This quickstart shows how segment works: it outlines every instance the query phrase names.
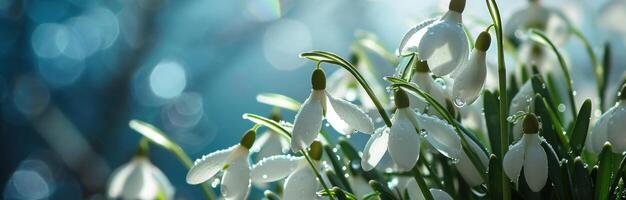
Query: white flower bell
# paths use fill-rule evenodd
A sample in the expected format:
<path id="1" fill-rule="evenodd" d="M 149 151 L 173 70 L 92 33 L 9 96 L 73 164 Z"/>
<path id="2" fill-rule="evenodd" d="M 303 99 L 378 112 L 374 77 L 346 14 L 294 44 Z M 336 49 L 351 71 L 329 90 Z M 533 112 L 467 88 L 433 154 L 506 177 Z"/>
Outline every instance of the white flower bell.
<path id="1" fill-rule="evenodd" d="M 472 104 L 480 95 L 485 82 L 487 69 L 485 60 L 486 52 L 490 45 L 491 38 L 488 32 L 481 32 L 476 41 L 475 49 L 472 52 L 469 62 L 463 67 L 453 83 L 452 96 L 454 104 L 458 107 L 462 107 L 468 104 Z"/>
<path id="2" fill-rule="evenodd" d="M 530 0 L 527 7 L 516 11 L 510 16 L 508 21 L 506 22 L 503 30 L 506 37 L 510 38 L 515 43 L 519 43 L 519 40 L 525 37 L 528 29 L 532 28 L 545 31 L 547 36 L 554 42 L 557 44 L 563 44 L 569 36 L 569 22 L 567 22 L 565 15 L 558 10 L 544 7 L 539 0 Z"/>
<path id="3" fill-rule="evenodd" d="M 466 60 L 469 54 L 469 48 L 462 22 L 462 15 L 465 5 L 465 0 L 451 0 L 449 7 L 449 11 L 444 14 L 441 18 L 435 19 L 430 19 L 422 22 L 410 30 L 404 37 L 398 50 L 400 55 L 403 55 L 417 52 L 419 60 L 425 60 L 430 64 L 432 72 L 438 76 L 446 75 L 452 72 L 463 64 Z"/>
<path id="4" fill-rule="evenodd" d="M 263 158 L 275 155 L 283 154 L 288 152 L 290 148 L 290 143 L 288 139 L 284 137 L 269 128 L 268 130 L 261 134 L 258 139 L 255 140 L 255 142 L 251 148 L 249 152 L 256 152 L 256 162 Z M 277 122 L 282 123 L 279 115 L 273 113 L 271 116 L 272 119 Z"/>
<path id="5" fill-rule="evenodd" d="M 460 139 L 454 130 L 450 125 L 443 121 L 434 117 L 413 112 L 409 107 L 409 100 L 407 95 L 403 90 L 399 89 L 395 93 L 395 102 L 398 109 L 392 118 L 392 127 L 378 128 L 368 141 L 363 152 L 361 163 L 364 170 L 368 171 L 374 168 L 378 163 L 387 149 L 392 159 L 397 166 L 398 171 L 410 171 L 418 160 L 422 136 L 436 149 L 444 155 L 454 160 L 459 159 L 461 152 L 461 144 Z"/>
<path id="6" fill-rule="evenodd" d="M 596 122 L 593 128 L 590 143 L 592 150 L 598 154 L 602 151 L 603 146 L 607 141 L 611 143 L 613 152 L 621 154 L 626 150 L 626 85 L 624 85 L 620 91 L 618 103 L 603 114 L 600 117 Z"/>
<path id="7" fill-rule="evenodd" d="M 505 173 L 513 182 L 518 183 L 518 178 L 523 167 L 524 170 L 524 177 L 530 189 L 535 192 L 540 192 L 548 180 L 548 164 L 547 155 L 541 144 L 541 140 L 539 137 L 539 123 L 534 114 L 529 114 L 524 118 L 523 123 L 524 134 L 520 140 L 510 147 L 503 160 L 503 168 Z"/>
<path id="8" fill-rule="evenodd" d="M 297 157 L 289 155 L 277 155 L 265 158 L 251 167 L 251 180 L 258 183 L 272 182 L 285 179 L 283 194 L 283 199 L 287 200 L 296 199 L 313 199 L 320 186 L 316 176 L 305 158 L 301 156 Z M 319 168 L 319 161 L 322 156 L 322 146 L 320 142 L 316 141 L 311 144 L 309 155 L 314 162 Z"/>
<path id="9" fill-rule="evenodd" d="M 342 134 L 350 134 L 356 131 L 370 134 L 374 131 L 374 126 L 371 118 L 363 111 L 355 105 L 347 101 L 333 97 L 325 91 L 326 83 L 324 72 L 320 69 L 316 69 L 313 73 L 312 78 L 312 91 L 310 95 L 302 105 L 296 115 L 293 130 L 293 137 L 291 141 L 291 147 L 294 152 L 304 149 L 310 145 L 318 135 L 322 125 L 322 119 L 325 118 L 335 130 Z"/>
<path id="10" fill-rule="evenodd" d="M 411 82 L 416 84 L 420 89 L 426 93 L 430 94 L 439 104 L 443 105 L 447 105 L 449 101 L 449 97 L 446 91 L 442 86 L 442 85 L 435 82 L 430 73 L 430 69 L 427 61 L 417 61 L 415 67 L 413 76 Z M 415 109 L 422 111 L 427 107 L 428 103 L 424 99 L 420 98 L 415 95 L 409 95 L 410 104 L 410 108 Z M 441 116 L 433 109 L 427 111 L 427 113 L 436 115 Z"/>
<path id="11" fill-rule="evenodd" d="M 469 186 L 474 187 L 484 183 L 484 179 L 481 175 L 482 173 L 478 171 L 477 167 L 474 165 L 465 151 L 462 151 L 462 154 L 458 162 L 455 166 L 459 173 L 467 183 Z M 481 148 L 474 140 L 468 139 L 467 140 L 472 151 L 475 152 L 483 166 L 488 166 L 489 160 L 486 154 L 482 152 Z"/>
<path id="12" fill-rule="evenodd" d="M 144 200 L 152 199 L 156 199 L 161 196 L 167 199 L 173 199 L 175 190 L 165 175 L 157 167 L 153 165 L 145 155 L 136 155 L 130 162 L 120 167 L 113 172 L 109 181 L 107 192 L 107 197 L 113 199 L 140 199 Z"/>
<path id="13" fill-rule="evenodd" d="M 221 193 L 225 200 L 233 200 L 246 199 L 250 189 L 250 172 L 248 160 L 249 150 L 254 143 L 256 134 L 255 130 L 249 130 L 242 138 L 239 144 L 233 146 L 227 149 L 217 151 L 204 156 L 194 162 L 194 164 L 187 174 L 186 178 L 186 182 L 190 184 L 200 184 L 212 178 L 219 172 L 223 170 L 224 174 L 221 181 Z"/>
<path id="14" fill-rule="evenodd" d="M 406 189 L 409 195 L 409 199 L 412 200 L 423 200 L 427 199 L 424 196 L 415 179 L 411 178 L 407 183 L 406 185 Z M 453 199 L 449 194 L 442 190 L 438 189 L 431 188 L 429 190 L 432 195 L 434 200 L 453 200 Z"/>
<path id="15" fill-rule="evenodd" d="M 512 115 L 521 112 L 528 112 L 530 106 L 532 106 L 533 100 L 535 93 L 532 87 L 531 81 L 526 81 L 520 88 L 517 94 L 512 98 L 510 107 L 509 108 L 509 113 Z M 521 123 L 517 123 L 513 125 L 513 133 L 514 139 L 520 138 L 523 132 Z"/>

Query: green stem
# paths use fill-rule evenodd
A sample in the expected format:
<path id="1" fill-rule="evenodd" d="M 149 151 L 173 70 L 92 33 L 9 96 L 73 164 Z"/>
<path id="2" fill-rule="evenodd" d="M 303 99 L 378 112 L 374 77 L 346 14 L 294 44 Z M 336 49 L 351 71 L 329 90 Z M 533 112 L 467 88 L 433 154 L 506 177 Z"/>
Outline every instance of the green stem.
<path id="1" fill-rule="evenodd" d="M 583 35 L 581 31 L 570 25 L 570 30 L 581 42 L 585 48 L 587 53 L 588 54 L 593 68 L 592 69 L 594 73 L 597 85 L 597 90 L 600 101 L 600 107 L 601 111 L 604 111 L 604 94 L 602 90 L 604 81 L 603 80 L 603 68 L 602 63 L 598 61 L 597 57 L 592 48 L 587 38 Z"/>
<path id="2" fill-rule="evenodd" d="M 414 172 L 414 178 L 416 181 L 420 189 L 426 200 L 433 200 L 434 198 L 430 192 L 430 191 L 424 180 L 423 176 L 417 167 L 418 166 L 414 166 L 413 170 Z"/>
<path id="3" fill-rule="evenodd" d="M 574 92 L 573 87 L 573 82 L 569 73 L 569 71 L 566 63 L 564 59 L 561 54 L 551 40 L 540 31 L 535 29 L 531 29 L 530 32 L 535 35 L 540 37 L 539 38 L 544 41 L 537 41 L 541 43 L 547 44 L 556 55 L 558 59 L 560 66 L 561 70 L 563 71 L 568 91 L 568 96 L 570 104 L 570 109 L 572 113 L 572 115 L 574 119 L 577 117 L 576 108 L 573 92 Z M 536 39 L 538 38 L 531 37 L 531 38 Z"/>
<path id="4" fill-rule="evenodd" d="M 332 53 L 323 51 L 314 51 L 300 54 L 300 56 L 306 58 L 319 62 L 325 62 L 338 65 L 342 67 L 352 74 L 354 77 L 364 89 L 374 104 L 381 116 L 387 126 L 391 128 L 391 121 L 389 117 L 381 103 L 378 99 L 373 91 L 363 77 L 355 67 L 344 59 Z"/>
<path id="5" fill-rule="evenodd" d="M 334 199 L 333 196 L 328 187 L 325 183 L 322 177 L 318 171 L 310 157 L 307 154 L 304 150 L 301 150 L 300 152 L 306 159 L 311 168 L 314 172 L 317 178 L 322 185 L 322 186 L 327 194 L 329 194 L 328 197 L 332 200 Z"/>
<path id="6" fill-rule="evenodd" d="M 499 150 L 500 155 L 495 155 L 502 159 L 508 150 L 509 138 L 508 130 L 509 132 L 508 124 L 506 120 L 508 116 L 508 99 L 506 85 L 506 68 L 504 58 L 504 53 L 502 29 L 502 24 L 499 9 L 495 0 L 486 0 L 487 5 L 495 28 L 497 41 L 498 63 L 498 73 L 499 95 L 500 133 L 501 134 L 500 141 Z M 500 182 L 502 185 L 502 199 L 507 200 L 511 198 L 509 182 L 505 176 L 498 176 L 501 177 Z"/>

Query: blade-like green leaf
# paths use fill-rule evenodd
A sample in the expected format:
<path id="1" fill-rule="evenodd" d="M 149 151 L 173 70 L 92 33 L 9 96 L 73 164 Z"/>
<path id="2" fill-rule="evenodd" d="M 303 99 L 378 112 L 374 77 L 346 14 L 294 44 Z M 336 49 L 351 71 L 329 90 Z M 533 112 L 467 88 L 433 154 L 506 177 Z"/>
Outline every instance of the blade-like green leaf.
<path id="1" fill-rule="evenodd" d="M 503 196 L 502 189 L 503 185 L 502 180 L 503 179 L 509 180 L 505 177 L 502 177 L 503 175 L 502 165 L 501 161 L 495 154 L 491 154 L 490 156 L 489 167 L 489 172 L 488 187 L 489 191 L 488 193 L 489 199 L 501 199 Z M 508 182 L 505 183 L 508 184 Z"/>
<path id="2" fill-rule="evenodd" d="M 341 182 L 342 186 L 341 188 L 342 188 L 348 192 L 352 192 L 352 190 L 350 184 L 347 179 L 344 175 L 346 173 L 344 169 L 345 167 L 343 163 L 339 160 L 341 158 L 334 152 L 337 150 L 327 145 L 324 145 L 325 151 L 328 156 L 328 157 L 331 162 L 333 169 L 338 176 L 337 177 L 340 182 Z"/>
<path id="3" fill-rule="evenodd" d="M 613 155 L 611 148 L 611 144 L 606 143 L 603 148 L 601 152 L 599 157 L 598 168 L 597 176 L 595 182 L 595 188 L 594 195 L 595 199 L 608 199 L 610 195 L 610 186 L 612 182 L 613 177 L 613 173 L 612 169 L 613 165 Z"/>
<path id="4" fill-rule="evenodd" d="M 291 138 L 291 134 L 282 126 L 277 122 L 273 120 L 257 115 L 248 113 L 244 113 L 242 117 L 255 123 L 258 124 L 265 126 L 270 129 L 279 134 L 289 139 Z"/>
<path id="5" fill-rule="evenodd" d="M 545 141 L 541 143 L 543 148 L 547 155 L 548 163 L 548 171 L 549 179 L 552 183 L 557 191 L 556 192 L 560 199 L 571 199 L 571 190 L 569 189 L 569 185 L 565 185 L 566 180 L 562 177 L 560 161 L 558 156 L 552 146 L 547 142 Z"/>
<path id="6" fill-rule="evenodd" d="M 577 119 L 573 122 L 574 124 L 573 132 L 569 134 L 570 138 L 570 144 L 572 151 L 573 156 L 578 156 L 580 155 L 585 144 L 586 136 L 587 136 L 592 108 L 591 99 L 585 100 L 578 113 Z"/>
<path id="7" fill-rule="evenodd" d="M 492 152 L 497 156 L 503 157 L 502 152 L 499 147 L 500 143 L 500 137 L 501 137 L 499 125 L 499 111 L 497 105 L 499 105 L 498 95 L 486 90 L 483 94 L 484 108 L 484 113 L 487 130 L 489 136 L 489 140 Z"/>
<path id="8" fill-rule="evenodd" d="M 369 184 L 372 189 L 377 192 L 381 200 L 395 200 L 398 199 L 394 196 L 392 191 L 384 185 L 376 181 L 372 180 L 368 182 L 370 183 Z"/>
<path id="9" fill-rule="evenodd" d="M 585 200 L 592 199 L 593 197 L 591 178 L 585 164 L 580 157 L 576 157 L 574 161 L 574 166 L 573 173 L 572 182 L 574 186 L 574 199 Z"/>
<path id="10" fill-rule="evenodd" d="M 256 99 L 258 102 L 273 106 L 286 109 L 288 110 L 297 111 L 299 110 L 301 103 L 287 96 L 281 94 L 271 93 L 261 93 L 256 96 Z"/>

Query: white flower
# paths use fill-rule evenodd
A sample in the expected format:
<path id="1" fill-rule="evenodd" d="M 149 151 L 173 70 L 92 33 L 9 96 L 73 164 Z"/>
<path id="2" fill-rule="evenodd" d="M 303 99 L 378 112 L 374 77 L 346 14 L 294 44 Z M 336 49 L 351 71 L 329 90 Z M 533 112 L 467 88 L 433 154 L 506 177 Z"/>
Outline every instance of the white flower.
<path id="1" fill-rule="evenodd" d="M 393 125 L 389 128 L 378 128 L 368 141 L 363 152 L 361 163 L 364 170 L 369 171 L 377 165 L 387 149 L 392 159 L 397 166 L 398 171 L 408 171 L 412 169 L 418 159 L 419 155 L 421 140 L 421 135 L 436 149 L 444 155 L 453 159 L 459 159 L 461 151 L 461 144 L 460 139 L 452 127 L 443 121 L 431 116 L 415 113 L 409 109 L 408 95 L 402 90 L 396 90 L 395 97 L 396 105 L 398 109 L 391 120 Z"/>
<path id="2" fill-rule="evenodd" d="M 425 60 L 430 64 L 432 72 L 438 76 L 446 75 L 452 72 L 463 64 L 467 58 L 469 53 L 469 48 L 466 36 L 463 27 L 461 14 L 465 5 L 465 0 L 452 0 L 450 4 L 449 11 L 440 18 L 427 20 L 419 24 L 410 30 L 404 37 L 399 48 L 399 54 L 402 55 L 417 52 L 420 60 Z"/>
<path id="3" fill-rule="evenodd" d="M 333 72 L 328 78 L 328 85 L 327 92 L 332 96 L 350 101 L 359 100 L 361 106 L 366 110 L 375 110 L 376 106 L 370 98 L 366 91 L 362 88 L 354 77 L 350 73 L 345 70 L 340 69 Z M 363 61 L 360 59 L 366 59 L 354 56 L 358 59 L 355 64 L 355 65 L 374 93 L 380 100 L 384 100 L 387 98 L 381 98 L 386 96 L 384 88 L 381 85 L 377 78 L 373 73 L 371 67 L 366 64 L 370 61 Z M 381 102 L 383 105 L 387 102 Z"/>
<path id="4" fill-rule="evenodd" d="M 315 197 L 320 185 L 313 171 L 305 158 L 300 156 L 296 157 L 289 155 L 276 155 L 262 159 L 259 163 L 252 166 L 251 171 L 251 180 L 258 183 L 272 182 L 284 179 L 286 178 L 284 185 L 283 199 L 287 200 L 296 199 L 312 199 Z M 311 146 L 310 156 L 318 169 L 320 167 L 319 162 L 322 152 L 321 142 L 314 142 Z"/>
<path id="5" fill-rule="evenodd" d="M 436 83 L 429 72 L 430 71 L 428 63 L 425 61 L 418 61 L 415 67 L 415 72 L 412 77 L 411 82 L 415 83 L 422 91 L 431 95 L 438 103 L 445 106 L 449 98 L 446 91 L 441 84 Z M 416 109 L 421 111 L 425 109 L 428 104 L 424 99 L 420 98 L 415 95 L 410 95 L 409 97 L 411 108 Z M 439 115 L 432 109 L 427 113 Z"/>
<path id="6" fill-rule="evenodd" d="M 598 154 L 602 151 L 603 146 L 607 141 L 611 143 L 613 153 L 623 153 L 626 149 L 626 85 L 622 87 L 620 94 L 620 99 L 617 104 L 601 115 L 593 127 L 590 143 L 592 150 Z"/>
<path id="7" fill-rule="evenodd" d="M 165 175 L 144 156 L 142 155 L 137 155 L 130 162 L 120 167 L 113 172 L 109 181 L 107 192 L 107 197 L 113 199 L 156 199 L 161 196 L 161 195 L 167 199 L 173 199 L 175 190 Z"/>
<path id="8" fill-rule="evenodd" d="M 472 52 L 472 55 L 468 63 L 463 67 L 455 78 L 452 90 L 453 103 L 458 107 L 462 107 L 468 104 L 472 104 L 480 95 L 485 82 L 487 69 L 485 59 L 486 50 L 488 49 L 491 41 L 489 33 L 485 32 L 481 32 L 476 42 L 475 48 Z"/>
<path id="9" fill-rule="evenodd" d="M 221 181 L 221 193 L 225 200 L 246 199 L 250 189 L 250 172 L 248 160 L 249 150 L 254 142 L 256 132 L 254 130 L 250 130 L 242 138 L 240 144 L 235 145 L 223 150 L 221 150 L 205 155 L 201 158 L 196 160 L 194 164 L 187 174 L 186 178 L 186 182 L 190 184 L 200 184 L 212 178 L 219 172 L 223 170 L 224 174 Z"/>
<path id="10" fill-rule="evenodd" d="M 535 93 L 532 87 L 531 80 L 525 82 L 519 90 L 517 94 L 512 98 L 510 107 L 509 108 L 509 114 L 513 115 L 522 112 L 528 112 L 529 108 L 532 104 Z M 522 134 L 522 123 L 517 123 L 513 125 L 513 133 L 514 139 L 520 138 Z"/>
<path id="11" fill-rule="evenodd" d="M 484 181 L 478 169 L 474 166 L 466 152 L 462 150 L 462 154 L 455 166 L 465 181 L 469 186 L 474 187 L 479 185 L 483 183 Z M 488 166 L 489 159 L 483 151 L 482 151 L 480 146 L 471 139 L 466 138 L 472 151 L 475 152 L 483 166 Z"/>
<path id="12" fill-rule="evenodd" d="M 374 131 L 372 119 L 364 112 L 355 105 L 347 101 L 333 97 L 325 91 L 325 77 L 324 73 L 321 69 L 317 69 L 313 72 L 312 79 L 312 84 L 313 88 L 311 94 L 302 105 L 296 115 L 293 130 L 293 137 L 291 141 L 291 147 L 294 152 L 300 151 L 310 145 L 317 136 L 321 128 L 323 118 L 325 118 L 335 130 L 342 134 L 350 134 L 355 131 L 359 131 L 365 133 L 370 133 Z"/>
<path id="13" fill-rule="evenodd" d="M 506 37 L 513 39 L 515 43 L 521 37 L 523 38 L 526 34 L 528 29 L 533 28 L 540 30 L 545 31 L 547 36 L 554 42 L 557 44 L 564 44 L 569 35 L 569 23 L 563 13 L 558 10 L 544 7 L 538 0 L 534 0 L 532 1 L 528 1 L 528 6 L 513 13 L 507 22 L 506 22 L 503 30 Z"/>
<path id="14" fill-rule="evenodd" d="M 290 147 L 289 140 L 286 138 L 271 130 L 267 130 L 261 135 L 256 140 L 253 146 L 251 147 L 250 152 L 257 152 L 256 157 L 257 162 L 263 158 L 275 155 L 283 154 L 288 152 Z"/>
<path id="15" fill-rule="evenodd" d="M 409 195 L 409 199 L 412 200 L 425 200 L 425 198 L 417 182 L 414 178 L 412 178 L 407 182 L 406 187 L 406 189 Z M 431 188 L 429 190 L 432 195 L 434 200 L 453 200 L 453 198 L 443 190 Z"/>
<path id="16" fill-rule="evenodd" d="M 548 180 L 548 164 L 546 152 L 542 147 L 538 132 L 539 132 L 539 123 L 534 115 L 531 114 L 526 116 L 523 122 L 524 134 L 520 140 L 510 147 L 503 160 L 503 166 L 505 174 L 514 182 L 518 183 L 519 176 L 522 168 L 524 169 L 524 177 L 530 189 L 535 192 L 540 192 Z"/>

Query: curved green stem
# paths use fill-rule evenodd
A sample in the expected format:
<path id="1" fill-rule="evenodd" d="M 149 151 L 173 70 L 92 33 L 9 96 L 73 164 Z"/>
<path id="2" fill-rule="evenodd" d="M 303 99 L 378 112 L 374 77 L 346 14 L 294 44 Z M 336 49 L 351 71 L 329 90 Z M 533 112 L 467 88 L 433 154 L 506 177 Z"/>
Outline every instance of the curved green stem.
<path id="1" fill-rule="evenodd" d="M 508 100 L 506 84 L 507 84 L 506 75 L 506 68 L 504 58 L 504 50 L 501 18 L 498 6 L 495 0 L 486 0 L 490 15 L 492 19 L 496 33 L 498 58 L 498 80 L 499 88 L 498 86 L 499 94 L 499 113 L 500 135 L 501 133 L 500 141 L 499 150 L 500 155 L 495 155 L 499 158 L 503 158 L 508 150 L 509 138 L 509 133 L 508 135 L 509 128 L 506 119 L 508 116 Z M 502 199 L 507 200 L 511 198 L 510 191 L 510 186 L 506 177 L 499 173 L 496 177 L 502 177 L 500 181 L 502 185 Z"/>
<path id="2" fill-rule="evenodd" d="M 530 37 L 534 40 L 545 45 L 547 44 L 556 55 L 558 59 L 560 66 L 561 70 L 563 71 L 568 91 L 568 97 L 570 104 L 570 108 L 573 118 L 575 119 L 577 115 L 576 107 L 574 97 L 573 82 L 569 73 L 567 65 L 564 59 L 561 54 L 553 43 L 545 34 L 540 31 L 535 29 L 531 29 L 530 32 L 533 35 L 539 37 Z"/>
<path id="3" fill-rule="evenodd" d="M 391 121 L 389 117 L 384 108 L 378 99 L 373 91 L 363 77 L 359 72 L 353 65 L 342 58 L 332 53 L 323 51 L 314 51 L 300 54 L 300 57 L 302 57 L 319 62 L 324 62 L 338 65 L 342 67 L 352 74 L 354 77 L 364 89 L 374 104 L 381 116 L 387 126 L 391 128 Z"/>

